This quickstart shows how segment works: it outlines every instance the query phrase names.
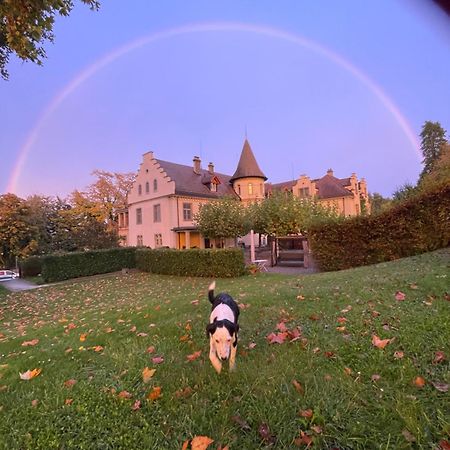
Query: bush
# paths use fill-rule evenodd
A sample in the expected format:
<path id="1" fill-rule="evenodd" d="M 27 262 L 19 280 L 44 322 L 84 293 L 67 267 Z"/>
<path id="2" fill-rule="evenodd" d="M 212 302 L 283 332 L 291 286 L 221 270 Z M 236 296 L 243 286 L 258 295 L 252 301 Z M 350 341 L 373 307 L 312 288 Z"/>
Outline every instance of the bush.
<path id="1" fill-rule="evenodd" d="M 414 196 L 383 213 L 373 216 L 358 216 L 338 223 L 312 227 L 308 236 L 314 259 L 321 270 L 328 271 L 344 269 L 381 262 L 414 255 L 448 246 L 450 242 L 450 186 L 446 185 Z"/>
<path id="2" fill-rule="evenodd" d="M 118 248 L 97 250 L 85 252 L 76 252 L 58 255 L 49 255 L 41 257 L 42 265 L 42 276 L 45 282 L 54 282 L 74 278 L 117 271 L 123 268 L 134 268 L 136 265 L 135 255 L 137 250 L 133 247 L 126 248 Z"/>
<path id="3" fill-rule="evenodd" d="M 184 250 L 164 249 L 138 249 L 136 253 L 136 265 L 138 269 L 152 273 L 172 275 L 206 277 L 216 277 L 220 278 L 241 276 L 246 273 L 243 251 L 240 249 L 188 249 Z"/>
<path id="4" fill-rule="evenodd" d="M 21 277 L 29 277 L 38 276 L 42 271 L 42 258 L 38 256 L 31 256 L 24 260 L 20 261 L 19 265 Z"/>

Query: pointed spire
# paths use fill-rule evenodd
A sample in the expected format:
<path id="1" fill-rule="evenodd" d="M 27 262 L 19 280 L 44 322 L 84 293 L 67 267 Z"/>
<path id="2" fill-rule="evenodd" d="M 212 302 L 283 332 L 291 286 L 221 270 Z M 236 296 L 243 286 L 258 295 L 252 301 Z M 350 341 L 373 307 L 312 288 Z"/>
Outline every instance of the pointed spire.
<path id="1" fill-rule="evenodd" d="M 252 177 L 257 177 L 262 179 L 267 180 L 267 178 L 263 173 L 259 167 L 249 143 L 247 139 L 245 139 L 239 162 L 236 170 L 234 174 L 230 180 L 230 182 L 241 178 Z"/>

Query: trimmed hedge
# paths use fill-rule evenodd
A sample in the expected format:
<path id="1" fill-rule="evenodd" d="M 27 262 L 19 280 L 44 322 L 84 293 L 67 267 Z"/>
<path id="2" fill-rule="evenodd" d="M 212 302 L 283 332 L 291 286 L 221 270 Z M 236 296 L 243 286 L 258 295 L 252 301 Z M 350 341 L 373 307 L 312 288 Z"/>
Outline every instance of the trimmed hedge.
<path id="1" fill-rule="evenodd" d="M 86 252 L 76 252 L 58 255 L 47 255 L 40 258 L 42 262 L 42 277 L 45 282 L 54 282 L 74 278 L 117 271 L 123 268 L 133 268 L 137 265 L 135 257 L 136 251 L 136 247 L 127 247 L 125 248 L 119 248 L 95 250 Z"/>
<path id="2" fill-rule="evenodd" d="M 448 246 L 450 242 L 450 184 L 414 197 L 381 214 L 373 216 L 359 216 L 336 223 L 317 226 L 311 228 L 308 236 L 314 259 L 320 270 L 329 271 L 338 270 L 377 263 L 414 255 L 434 250 Z"/>
<path id="3" fill-rule="evenodd" d="M 31 256 L 24 260 L 21 260 L 19 264 L 21 277 L 32 277 L 41 274 L 42 270 L 42 257 L 36 256 Z"/>
<path id="4" fill-rule="evenodd" d="M 242 276 L 247 273 L 245 265 L 244 256 L 242 250 L 233 248 L 234 249 L 187 249 L 183 250 L 167 249 L 138 249 L 136 253 L 136 267 L 140 270 L 158 274 L 203 277 L 216 277 L 221 278 Z"/>

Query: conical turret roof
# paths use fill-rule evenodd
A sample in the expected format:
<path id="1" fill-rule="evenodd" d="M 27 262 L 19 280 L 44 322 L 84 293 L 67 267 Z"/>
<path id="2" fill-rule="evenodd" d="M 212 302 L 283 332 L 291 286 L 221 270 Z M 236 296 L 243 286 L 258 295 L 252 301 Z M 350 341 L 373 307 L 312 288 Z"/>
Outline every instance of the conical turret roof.
<path id="1" fill-rule="evenodd" d="M 245 139 L 239 162 L 236 170 L 233 176 L 231 177 L 230 182 L 241 178 L 252 177 L 257 177 L 262 179 L 267 180 L 267 178 L 264 174 L 259 167 L 249 143 L 247 139 Z"/>

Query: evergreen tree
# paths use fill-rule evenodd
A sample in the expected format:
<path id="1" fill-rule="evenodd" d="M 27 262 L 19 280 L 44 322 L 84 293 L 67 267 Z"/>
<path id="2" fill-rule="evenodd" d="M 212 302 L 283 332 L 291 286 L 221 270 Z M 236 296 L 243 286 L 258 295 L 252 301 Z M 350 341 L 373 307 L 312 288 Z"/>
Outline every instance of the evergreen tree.
<path id="1" fill-rule="evenodd" d="M 431 172 L 435 163 L 440 157 L 443 150 L 443 146 L 447 143 L 446 138 L 446 130 L 442 128 L 439 122 L 426 121 L 423 126 L 420 134 L 421 140 L 421 149 L 423 156 L 423 161 L 424 167 L 420 175 L 419 182 L 423 179 L 423 177 Z"/>

